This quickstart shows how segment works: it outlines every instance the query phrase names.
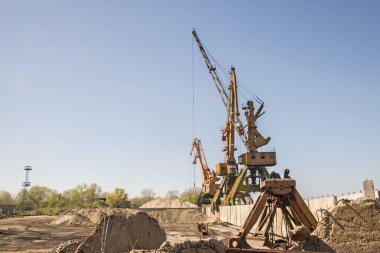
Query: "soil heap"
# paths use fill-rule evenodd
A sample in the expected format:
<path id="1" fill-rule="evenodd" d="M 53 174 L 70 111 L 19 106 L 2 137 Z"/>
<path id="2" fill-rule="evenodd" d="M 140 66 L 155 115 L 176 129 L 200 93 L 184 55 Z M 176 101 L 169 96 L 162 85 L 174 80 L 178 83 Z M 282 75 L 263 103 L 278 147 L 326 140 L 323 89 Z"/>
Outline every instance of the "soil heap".
<path id="1" fill-rule="evenodd" d="M 209 219 L 206 215 L 202 213 L 195 209 L 168 209 L 166 210 L 162 210 L 148 211 L 148 214 L 155 219 L 160 222 L 181 223 L 194 223 L 207 222 Z"/>
<path id="2" fill-rule="evenodd" d="M 121 209 L 119 210 L 112 210 L 111 214 L 106 215 L 96 226 L 91 234 L 82 242 L 66 242 L 59 245 L 49 252 L 60 253 L 80 253 L 111 252 L 116 253 L 127 252 L 133 249 L 142 249 L 147 250 L 159 248 L 159 247 L 166 239 L 166 233 L 159 225 L 157 221 L 146 214 L 147 213 L 126 209 Z"/>
<path id="3" fill-rule="evenodd" d="M 117 213 L 122 212 L 126 209 L 110 208 L 98 208 L 94 209 L 88 208 L 84 208 L 86 209 L 79 209 L 65 212 L 58 217 L 57 219 L 52 222 L 52 224 L 63 225 L 69 225 L 92 224 L 97 224 L 101 222 L 104 218 L 105 217 L 114 213 Z"/>
<path id="4" fill-rule="evenodd" d="M 324 212 L 323 218 L 317 228 L 313 233 L 324 240 L 339 253 L 361 252 L 362 253 L 376 253 L 380 252 L 380 204 L 376 199 L 364 198 L 349 202 L 342 201 L 330 212 Z"/>
<path id="5" fill-rule="evenodd" d="M 91 222 L 89 218 L 79 213 L 73 211 L 69 211 L 69 212 L 64 213 L 51 223 L 53 224 L 60 225 L 73 225 L 86 224 L 90 224 Z"/>
<path id="6" fill-rule="evenodd" d="M 133 250 L 129 253 L 169 253 L 173 252 L 178 253 L 226 253 L 226 248 L 223 242 L 213 239 L 206 239 L 208 240 L 190 241 L 188 240 L 184 242 L 171 245 L 170 243 L 166 242 L 158 249 L 148 251 L 144 250 Z"/>
<path id="7" fill-rule="evenodd" d="M 153 199 L 153 200 L 146 203 L 139 208 L 146 209 L 167 208 L 197 208 L 197 206 L 189 202 L 185 202 L 175 196 L 172 196 L 168 197 L 160 197 Z"/>

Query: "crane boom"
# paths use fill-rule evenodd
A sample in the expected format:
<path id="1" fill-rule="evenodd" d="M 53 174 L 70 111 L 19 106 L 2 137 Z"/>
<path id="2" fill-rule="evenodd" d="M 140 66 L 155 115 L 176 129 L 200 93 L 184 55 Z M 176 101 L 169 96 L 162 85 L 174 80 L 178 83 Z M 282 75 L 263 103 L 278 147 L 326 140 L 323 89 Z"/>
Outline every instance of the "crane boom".
<path id="1" fill-rule="evenodd" d="M 194 157 L 193 164 L 196 164 L 198 162 L 201 170 L 202 180 L 202 189 L 198 199 L 198 206 L 202 206 L 202 204 L 210 204 L 210 202 L 220 185 L 216 182 L 220 179 L 216 175 L 215 171 L 211 170 L 208 166 L 203 148 L 201 144 L 201 140 L 194 138 L 192 143 L 192 147 L 190 153 L 192 156 L 194 152 Z"/>
<path id="2" fill-rule="evenodd" d="M 216 178 L 215 172 L 209 169 L 203 148 L 201 144 L 201 140 L 194 138 L 193 143 L 192 141 L 192 146 L 191 150 L 190 155 L 193 155 L 194 150 L 195 152 L 194 157 L 193 164 L 196 164 L 198 160 L 201 170 L 202 180 L 202 184 L 214 184 L 214 183 L 219 180 Z"/>
<path id="3" fill-rule="evenodd" d="M 230 99 L 219 77 L 215 67 L 212 64 L 208 56 L 206 51 L 201 42 L 195 30 L 194 29 L 192 33 L 197 44 L 204 59 L 210 74 L 212 78 L 224 105 L 228 113 L 229 107 Z M 239 117 L 238 108 L 236 108 L 235 116 L 236 124 L 234 124 L 236 130 L 239 136 L 246 147 L 248 148 L 248 138 L 247 134 L 244 130 L 244 126 L 242 122 Z"/>

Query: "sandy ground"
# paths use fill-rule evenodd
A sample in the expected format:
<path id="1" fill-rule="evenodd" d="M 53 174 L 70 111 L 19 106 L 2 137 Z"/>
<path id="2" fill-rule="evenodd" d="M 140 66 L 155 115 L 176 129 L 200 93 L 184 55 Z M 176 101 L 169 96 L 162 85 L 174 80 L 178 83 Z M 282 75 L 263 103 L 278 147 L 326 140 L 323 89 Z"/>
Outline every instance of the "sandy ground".
<path id="1" fill-rule="evenodd" d="M 237 234 L 238 230 L 232 226 L 228 226 L 222 223 L 215 224 L 209 225 L 210 236 L 203 237 L 198 231 L 197 224 L 181 223 L 160 223 L 161 226 L 165 231 L 167 235 L 167 241 L 172 242 L 178 243 L 179 242 L 183 242 L 187 240 L 196 240 L 208 238 L 211 238 L 219 240 L 223 240 L 231 237 Z"/>
<path id="2" fill-rule="evenodd" d="M 0 252 L 31 252 L 35 253 L 40 252 L 46 252 L 61 242 L 73 239 L 84 239 L 93 229 L 94 225 L 59 225 L 49 224 L 56 219 L 56 216 L 28 216 L 26 217 L 13 217 L 0 220 Z"/>
<path id="3" fill-rule="evenodd" d="M 35 253 L 46 252 L 60 243 L 70 240 L 83 240 L 94 228 L 94 224 L 68 225 L 59 225 L 51 224 L 51 222 L 57 219 L 57 216 L 29 216 L 27 217 L 17 217 L 4 219 L 0 220 L 0 252 L 28 252 Z M 210 232 L 214 235 L 203 237 L 198 231 L 196 223 L 174 223 L 162 222 L 160 224 L 167 234 L 167 240 L 171 242 L 182 242 L 186 240 L 195 240 L 203 238 L 208 238 L 223 239 L 228 238 L 237 233 L 237 230 L 222 223 L 213 224 L 209 226 Z"/>

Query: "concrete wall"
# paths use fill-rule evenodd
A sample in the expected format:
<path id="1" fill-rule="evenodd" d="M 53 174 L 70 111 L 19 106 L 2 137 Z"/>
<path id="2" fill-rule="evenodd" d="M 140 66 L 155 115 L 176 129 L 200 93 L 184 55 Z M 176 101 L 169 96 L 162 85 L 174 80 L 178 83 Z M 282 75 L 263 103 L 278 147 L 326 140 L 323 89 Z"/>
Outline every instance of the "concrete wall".
<path id="1" fill-rule="evenodd" d="M 304 200 L 306 204 L 309 208 L 313 215 L 316 217 L 317 213 L 317 210 L 322 209 L 332 210 L 333 208 L 337 203 L 337 197 L 335 196 L 330 196 L 326 197 L 318 198 L 306 199 Z"/>
<path id="2" fill-rule="evenodd" d="M 224 206 L 220 208 L 219 217 L 220 221 L 227 222 L 234 225 L 241 226 L 243 225 L 250 212 L 253 207 L 253 205 L 239 205 L 235 206 Z"/>
<path id="3" fill-rule="evenodd" d="M 364 192 L 360 191 L 362 192 L 348 194 L 337 196 L 337 201 L 338 201 L 342 199 L 355 200 L 361 197 L 364 197 Z"/>
<path id="4" fill-rule="evenodd" d="M 244 223 L 254 205 L 238 205 L 236 206 L 221 206 L 219 214 L 212 214 L 210 207 L 203 208 L 202 212 L 206 214 L 209 217 L 213 216 L 217 216 L 221 221 L 226 222 L 238 226 L 242 226 Z M 317 214 L 318 214 L 317 210 L 321 209 L 328 209 L 332 210 L 339 200 L 344 199 L 355 200 L 361 197 L 364 197 L 365 195 L 364 191 L 361 191 L 357 193 L 351 193 L 338 196 L 326 196 L 308 199 L 303 199 L 315 217 L 318 219 Z M 374 190 L 375 198 L 379 199 L 380 194 L 380 190 Z M 281 226 L 280 222 L 276 226 Z"/>

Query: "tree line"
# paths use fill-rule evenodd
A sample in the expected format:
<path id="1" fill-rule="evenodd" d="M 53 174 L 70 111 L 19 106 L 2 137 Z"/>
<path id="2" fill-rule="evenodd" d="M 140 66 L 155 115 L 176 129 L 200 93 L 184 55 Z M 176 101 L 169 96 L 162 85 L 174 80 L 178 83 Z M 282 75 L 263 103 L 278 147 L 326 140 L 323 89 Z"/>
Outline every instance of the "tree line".
<path id="1" fill-rule="evenodd" d="M 0 204 L 5 205 L 15 204 L 18 213 L 25 214 L 45 214 L 52 215 L 61 213 L 65 211 L 77 208 L 91 208 L 106 207 L 119 208 L 132 207 L 136 208 L 154 199 L 156 195 L 154 191 L 148 188 L 142 190 L 140 196 L 129 199 L 128 194 L 123 188 L 116 188 L 111 192 L 103 192 L 102 188 L 93 182 L 92 184 L 82 184 L 70 189 L 64 191 L 60 193 L 55 190 L 45 186 L 32 186 L 27 190 L 21 189 L 14 198 L 8 191 L 0 190 Z M 165 196 L 176 196 L 186 201 L 196 204 L 199 194 L 200 188 L 190 188 L 181 193 L 176 190 L 169 191 Z"/>

